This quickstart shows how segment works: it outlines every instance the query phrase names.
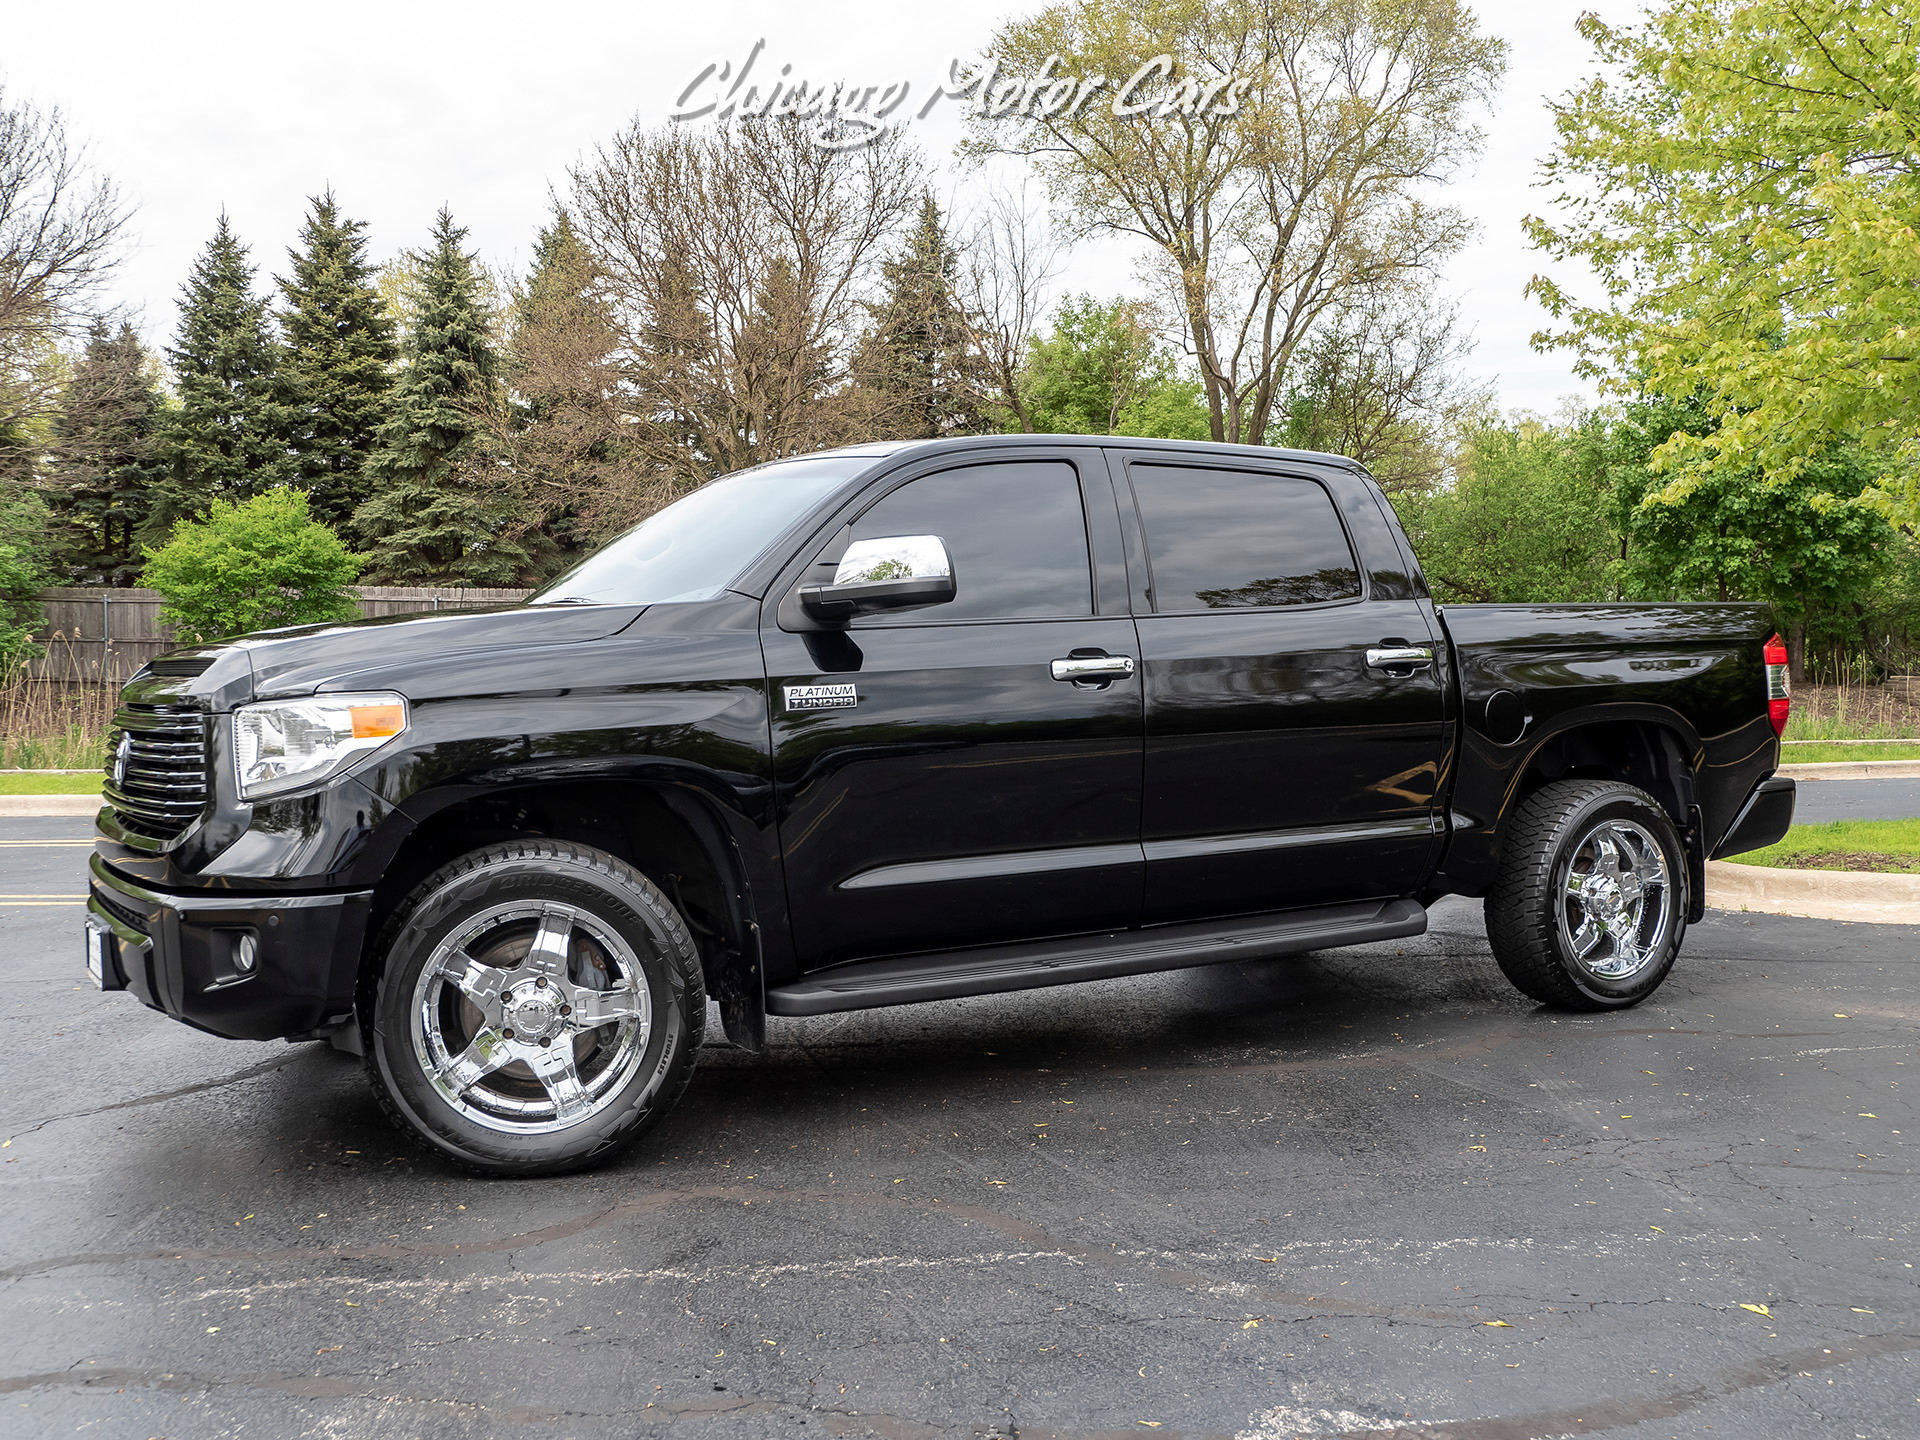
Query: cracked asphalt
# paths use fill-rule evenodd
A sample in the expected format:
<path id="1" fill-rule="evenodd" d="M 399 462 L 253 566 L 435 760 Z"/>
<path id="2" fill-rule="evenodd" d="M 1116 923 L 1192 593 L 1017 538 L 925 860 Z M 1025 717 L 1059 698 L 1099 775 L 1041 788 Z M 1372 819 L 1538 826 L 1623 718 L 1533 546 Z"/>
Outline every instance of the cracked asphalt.
<path id="1" fill-rule="evenodd" d="M 679 1110 L 616 1168 L 553 1181 L 476 1181 L 425 1157 L 385 1124 L 354 1061 L 322 1047 L 216 1041 L 86 984 L 78 938 L 86 821 L 0 823 L 1 1147 L 0 1436 L 632 1437 L 1292 1437 L 1513 1440 L 1559 1435 L 1912 1437 L 1920 1432 L 1914 1089 L 1916 929 L 1712 913 L 1655 1000 L 1629 1014 L 1575 1018 L 1538 1009 L 1508 988 L 1489 957 L 1475 903 L 1443 901 L 1426 938 L 1306 957 L 808 1021 L 774 1020 L 767 1061 L 711 1045 Z"/>

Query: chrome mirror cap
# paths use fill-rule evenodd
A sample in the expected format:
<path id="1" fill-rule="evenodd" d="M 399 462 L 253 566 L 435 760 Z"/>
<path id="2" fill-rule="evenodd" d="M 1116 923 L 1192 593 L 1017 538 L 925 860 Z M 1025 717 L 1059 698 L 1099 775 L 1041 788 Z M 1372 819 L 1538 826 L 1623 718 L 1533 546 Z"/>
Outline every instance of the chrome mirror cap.
<path id="1" fill-rule="evenodd" d="M 813 620 L 840 626 L 861 615 L 951 602 L 957 592 L 950 553 L 940 536 L 920 535 L 861 540 L 851 544 L 838 564 L 832 585 L 806 584 L 799 591 L 800 604 Z"/>
<path id="2" fill-rule="evenodd" d="M 942 539 L 934 534 L 861 540 L 853 543 L 840 561 L 833 582 L 834 586 L 914 579 L 952 578 L 951 558 Z"/>

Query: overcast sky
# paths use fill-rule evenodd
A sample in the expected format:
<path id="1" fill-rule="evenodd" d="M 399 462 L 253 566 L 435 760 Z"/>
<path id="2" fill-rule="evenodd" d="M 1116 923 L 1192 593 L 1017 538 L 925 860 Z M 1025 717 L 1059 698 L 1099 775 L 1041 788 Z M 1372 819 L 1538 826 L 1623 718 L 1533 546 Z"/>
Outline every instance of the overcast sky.
<path id="1" fill-rule="evenodd" d="M 105 2 L 77 11 L 61 6 L 16 6 L 8 17 L 0 73 L 11 95 L 58 107 L 137 206 L 136 240 L 117 289 L 157 345 L 173 332 L 178 288 L 223 207 L 265 276 L 283 270 L 309 196 L 331 184 L 348 215 L 365 219 L 378 257 L 422 243 L 437 207 L 446 203 L 490 264 L 520 266 L 568 165 L 634 118 L 662 124 L 686 84 L 711 60 L 739 60 L 763 37 L 762 67 L 792 63 L 795 76 L 879 85 L 906 78 L 921 95 L 956 56 L 974 56 L 1002 18 L 1034 7 L 1025 4 L 941 5 L 822 0 L 806 5 L 719 0 L 700 3 L 395 4 L 344 0 L 323 7 Z M 1592 64 L 1572 25 L 1583 9 L 1626 20 L 1640 7 L 1620 0 L 1482 0 L 1477 12 L 1512 48 L 1506 87 L 1484 124 L 1489 139 L 1481 164 L 1450 196 L 1479 224 L 1479 236 L 1446 276 L 1478 338 L 1472 369 L 1497 383 L 1502 406 L 1551 412 L 1564 396 L 1587 393 L 1563 355 L 1534 353 L 1527 340 L 1545 319 L 1521 289 L 1544 262 L 1524 244 L 1519 222 L 1541 199 L 1529 185 L 1553 135 L 1544 102 L 1573 86 Z M 1069 284 L 1105 295 L 1131 288 L 1127 256 L 1106 245 L 1076 257 Z M 910 131 L 947 172 L 958 126 L 951 106 Z"/>

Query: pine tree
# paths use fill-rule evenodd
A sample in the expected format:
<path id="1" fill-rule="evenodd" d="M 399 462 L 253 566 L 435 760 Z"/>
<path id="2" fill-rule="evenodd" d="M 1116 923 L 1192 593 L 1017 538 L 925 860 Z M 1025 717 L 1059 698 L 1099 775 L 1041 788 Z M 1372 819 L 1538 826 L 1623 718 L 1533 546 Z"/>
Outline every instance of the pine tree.
<path id="1" fill-rule="evenodd" d="M 59 527 L 54 531 L 58 565 L 76 579 L 131 585 L 141 566 L 137 536 L 148 518 L 157 471 L 154 451 L 164 412 L 156 366 L 129 324 L 124 323 L 113 333 L 104 320 L 93 323 L 86 345 L 61 396 L 47 476 L 47 498 Z"/>
<path id="2" fill-rule="evenodd" d="M 418 258 L 421 276 L 416 319 L 404 342 L 406 369 L 396 389 L 392 412 L 379 431 L 377 448 L 365 470 L 371 496 L 355 512 L 353 527 L 371 554 L 369 569 L 376 583 L 433 584 L 507 584 L 522 576 L 530 564 L 524 547 L 506 535 L 494 503 L 497 490 L 488 473 L 497 460 L 496 436 L 504 403 L 498 359 L 482 307 L 473 257 L 460 248 L 466 234 L 443 208 L 436 219 L 431 250 Z"/>
<path id="3" fill-rule="evenodd" d="M 165 468 L 140 535 L 151 543 L 163 542 L 177 520 L 203 515 L 214 497 L 239 501 L 294 478 L 289 445 L 294 417 L 285 400 L 279 373 L 279 348 L 269 332 L 267 303 L 252 294 L 253 271 L 223 212 L 214 235 L 182 290 L 180 326 L 175 344 L 167 350 L 181 406 L 169 415 L 158 450 Z"/>
<path id="4" fill-rule="evenodd" d="M 286 347 L 283 362 L 287 399 L 296 408 L 292 444 L 296 481 L 308 490 L 314 518 L 343 527 L 369 493 L 363 471 L 388 410 L 396 351 L 393 322 L 376 287 L 376 271 L 365 261 L 365 222 L 342 219 L 331 190 L 310 200 L 312 209 L 301 230 L 301 249 L 288 251 L 293 274 L 276 280 L 287 306 L 279 316 Z"/>
<path id="5" fill-rule="evenodd" d="M 928 438 L 993 429 L 983 399 L 989 380 L 956 294 L 958 262 L 936 203 L 929 193 L 922 198 L 918 219 L 901 253 L 881 264 L 887 295 L 874 310 L 875 328 L 864 341 L 861 368 L 876 406 L 875 422 L 883 432 L 897 438 Z"/>

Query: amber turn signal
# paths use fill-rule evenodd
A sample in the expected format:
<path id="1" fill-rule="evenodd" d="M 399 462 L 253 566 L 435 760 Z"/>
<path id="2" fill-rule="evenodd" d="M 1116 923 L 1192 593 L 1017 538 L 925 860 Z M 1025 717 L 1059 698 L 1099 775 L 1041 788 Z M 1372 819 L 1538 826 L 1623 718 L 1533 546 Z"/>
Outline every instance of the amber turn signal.
<path id="1" fill-rule="evenodd" d="M 351 706 L 350 713 L 353 737 L 357 739 L 387 737 L 398 734 L 405 726 L 404 708 L 396 705 Z"/>

